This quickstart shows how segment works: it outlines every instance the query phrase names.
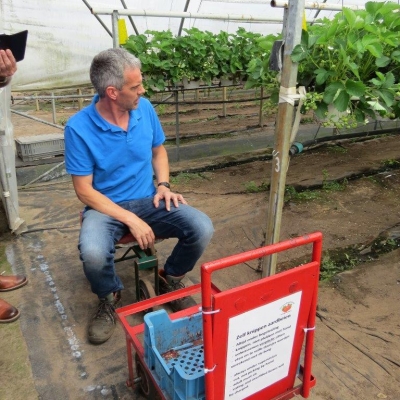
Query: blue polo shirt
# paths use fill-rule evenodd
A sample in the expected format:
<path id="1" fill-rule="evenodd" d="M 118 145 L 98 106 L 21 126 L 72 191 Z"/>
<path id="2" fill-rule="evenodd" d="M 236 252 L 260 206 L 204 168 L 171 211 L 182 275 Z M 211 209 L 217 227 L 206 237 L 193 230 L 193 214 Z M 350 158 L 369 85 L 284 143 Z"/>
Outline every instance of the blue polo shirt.
<path id="1" fill-rule="evenodd" d="M 166 139 L 157 115 L 151 103 L 146 98 L 141 98 L 137 109 L 130 111 L 129 127 L 127 131 L 108 122 L 100 116 L 95 106 L 100 97 L 96 94 L 91 104 L 70 118 L 65 128 L 65 157 L 66 171 L 72 175 L 84 176 L 93 175 L 93 187 L 116 203 L 153 196 L 156 191 L 153 180 L 152 155 L 152 148 L 162 145 Z"/>

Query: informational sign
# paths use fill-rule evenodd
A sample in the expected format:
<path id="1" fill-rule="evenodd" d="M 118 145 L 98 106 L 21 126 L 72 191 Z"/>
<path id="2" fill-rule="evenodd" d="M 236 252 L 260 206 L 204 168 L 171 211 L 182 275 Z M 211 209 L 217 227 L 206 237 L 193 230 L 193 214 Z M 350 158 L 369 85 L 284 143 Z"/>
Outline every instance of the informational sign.
<path id="1" fill-rule="evenodd" d="M 293 294 L 236 316 L 229 319 L 228 347 L 227 356 L 225 388 L 225 400 L 242 400 L 284 378 L 288 375 L 298 317 L 299 313 L 302 291 Z"/>

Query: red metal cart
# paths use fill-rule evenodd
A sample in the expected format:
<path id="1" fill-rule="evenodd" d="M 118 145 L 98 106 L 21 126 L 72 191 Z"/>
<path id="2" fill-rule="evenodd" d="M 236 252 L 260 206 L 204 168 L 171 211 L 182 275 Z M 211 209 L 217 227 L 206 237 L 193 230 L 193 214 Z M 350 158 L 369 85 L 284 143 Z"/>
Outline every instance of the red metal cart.
<path id="1" fill-rule="evenodd" d="M 124 328 L 126 336 L 129 377 L 127 381 L 128 386 L 139 384 L 147 399 L 186 399 L 185 395 L 175 394 L 171 396 L 165 389 L 160 387 L 160 381 L 145 361 L 143 341 L 144 323 L 133 326 L 127 320 L 133 315 L 182 297 L 201 293 L 202 304 L 169 315 L 170 320 L 176 322 L 195 315 L 201 310 L 202 316 L 204 359 L 204 394 L 194 399 L 221 400 L 225 399 L 278 400 L 289 399 L 299 394 L 306 399 L 316 382 L 311 372 L 320 261 L 322 248 L 322 233 L 317 232 L 203 264 L 201 268 L 201 284 L 196 285 L 117 309 L 117 314 Z M 293 269 L 228 290 L 221 291 L 212 283 L 211 275 L 218 270 L 304 245 L 312 245 L 311 260 Z M 136 366 L 136 376 L 134 372 L 134 361 Z"/>

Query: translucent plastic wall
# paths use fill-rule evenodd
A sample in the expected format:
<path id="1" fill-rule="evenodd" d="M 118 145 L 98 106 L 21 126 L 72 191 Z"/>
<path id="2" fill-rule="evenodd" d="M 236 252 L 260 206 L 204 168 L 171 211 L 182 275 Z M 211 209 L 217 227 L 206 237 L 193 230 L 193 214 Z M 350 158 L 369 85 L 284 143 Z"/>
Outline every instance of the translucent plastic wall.
<path id="1" fill-rule="evenodd" d="M 136 9 L 161 12 L 179 12 L 186 11 L 191 13 L 237 15 L 245 14 L 257 17 L 263 16 L 283 19 L 283 8 L 272 8 L 269 1 L 253 0 L 133 0 L 70 0 L 66 1 L 44 0 L 1 0 L 0 5 L 0 31 L 11 34 L 28 28 L 29 34 L 25 60 L 19 63 L 18 71 L 12 83 L 12 89 L 21 91 L 73 87 L 89 83 L 88 70 L 92 57 L 100 51 L 113 45 L 110 35 L 88 8 L 104 7 L 110 9 Z M 235 32 L 240 25 L 247 30 L 266 34 L 281 32 L 281 24 L 275 23 L 223 20 L 188 18 L 183 22 L 183 28 L 197 27 L 202 30 Z M 129 34 L 135 34 L 134 26 L 139 33 L 143 33 L 147 30 L 170 30 L 174 33 L 178 33 L 182 19 L 163 17 L 150 17 L 132 17 L 134 28 L 128 17 L 124 17 Z M 306 17 L 311 19 L 315 17 L 331 17 L 335 12 L 329 11 L 306 10 Z M 328 4 L 351 5 L 363 5 L 365 0 L 327 0 Z M 101 16 L 100 19 L 107 29 L 112 32 L 111 16 Z"/>
<path id="2" fill-rule="evenodd" d="M 15 155 L 13 135 L 13 127 L 11 123 L 9 104 L 10 94 L 10 87 L 8 86 L 0 88 L 0 191 L 1 189 L 0 197 L 4 207 L 9 227 L 13 231 L 17 231 L 24 222 L 19 216 L 18 196 L 17 191 L 17 185 L 15 167 Z"/>

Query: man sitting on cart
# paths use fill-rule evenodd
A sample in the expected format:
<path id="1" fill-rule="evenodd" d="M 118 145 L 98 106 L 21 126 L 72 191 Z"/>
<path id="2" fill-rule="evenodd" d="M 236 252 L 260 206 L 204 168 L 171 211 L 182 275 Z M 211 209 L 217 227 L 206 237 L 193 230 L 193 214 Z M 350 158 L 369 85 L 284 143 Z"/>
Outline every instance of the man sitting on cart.
<path id="1" fill-rule="evenodd" d="M 208 216 L 188 204 L 181 194 L 174 193 L 170 188 L 168 156 L 164 146 L 165 136 L 159 120 L 150 102 L 141 96 L 146 92 L 142 84 L 141 65 L 140 60 L 125 50 L 116 48 L 103 51 L 93 58 L 90 70 L 90 79 L 97 92 L 91 104 L 70 118 L 65 129 L 65 154 L 66 170 L 70 174 L 77 197 L 85 204 L 78 246 L 85 275 L 90 283 L 92 292 L 98 296 L 99 304 L 89 324 L 87 337 L 91 343 L 99 344 L 108 340 L 116 327 L 115 309 L 119 304 L 123 285 L 116 272 L 114 262 L 115 245 L 122 236 L 130 231 L 142 249 L 153 246 L 156 237 L 179 239 L 160 273 L 160 293 L 166 293 L 184 287 L 182 280 L 186 273 L 192 270 L 211 239 L 214 229 Z M 181 298 L 169 304 L 175 312 L 195 304 L 191 298 Z"/>

